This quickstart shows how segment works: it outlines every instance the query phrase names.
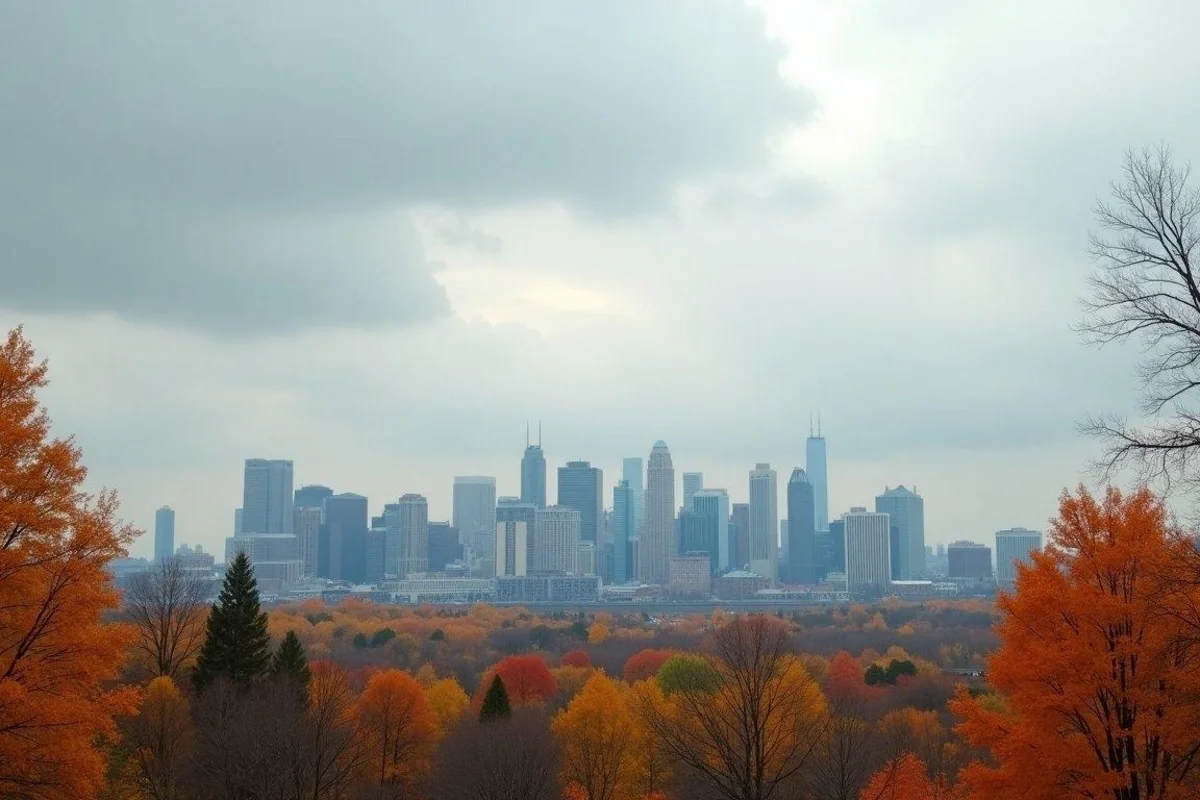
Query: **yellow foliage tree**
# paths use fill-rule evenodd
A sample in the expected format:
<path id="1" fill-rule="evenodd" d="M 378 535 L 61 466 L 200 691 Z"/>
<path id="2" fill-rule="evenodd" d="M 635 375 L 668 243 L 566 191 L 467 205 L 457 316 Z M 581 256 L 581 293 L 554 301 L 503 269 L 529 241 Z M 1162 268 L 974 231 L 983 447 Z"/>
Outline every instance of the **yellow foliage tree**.
<path id="1" fill-rule="evenodd" d="M 443 733 L 459 718 L 469 705 L 470 701 L 468 696 L 455 679 L 451 678 L 436 679 L 424 688 L 426 700 L 437 722 L 439 730 Z"/>
<path id="2" fill-rule="evenodd" d="M 637 748 L 640 742 L 638 727 L 628 705 L 621 685 L 602 674 L 595 674 L 571 703 L 553 719 L 552 729 L 562 745 L 564 783 L 578 788 L 581 796 L 587 800 L 632 800 L 639 796 L 639 769 Z"/>
<path id="3" fill-rule="evenodd" d="M 588 643 L 592 645 L 601 645 L 607 640 L 610 634 L 610 630 L 608 626 L 602 622 L 595 622 L 588 628 Z"/>

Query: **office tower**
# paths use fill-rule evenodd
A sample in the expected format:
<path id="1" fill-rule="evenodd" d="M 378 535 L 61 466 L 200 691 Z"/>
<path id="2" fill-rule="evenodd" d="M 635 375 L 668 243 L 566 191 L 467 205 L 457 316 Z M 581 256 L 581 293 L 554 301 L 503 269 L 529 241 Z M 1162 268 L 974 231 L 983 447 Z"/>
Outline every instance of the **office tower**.
<path id="1" fill-rule="evenodd" d="M 544 508 L 546 504 L 546 463 L 541 445 L 541 427 L 539 422 L 538 435 L 538 442 L 535 446 L 529 442 L 529 430 L 527 426 L 527 443 L 521 463 L 521 501 L 532 504 L 536 508 Z"/>
<path id="2" fill-rule="evenodd" d="M 236 508 L 234 514 L 234 535 L 237 536 L 242 534 L 243 530 L 243 508 Z"/>
<path id="3" fill-rule="evenodd" d="M 293 521 L 293 462 L 289 460 L 265 459 L 246 459 L 244 467 L 244 479 L 241 534 L 291 534 Z"/>
<path id="4" fill-rule="evenodd" d="M 324 520 L 322 532 L 328 559 L 327 577 L 359 584 L 366 579 L 366 540 L 368 528 L 368 502 L 366 497 L 351 493 L 332 495 L 325 502 Z"/>
<path id="5" fill-rule="evenodd" d="M 597 575 L 597 570 L 596 558 L 597 556 L 595 542 L 581 541 L 579 542 L 576 563 L 576 574 L 581 575 Z"/>
<path id="6" fill-rule="evenodd" d="M 815 515 L 815 488 L 804 470 L 797 468 L 792 472 L 787 489 L 788 537 L 788 573 L 790 582 L 803 585 L 815 585 L 817 581 L 817 563 Z"/>
<path id="7" fill-rule="evenodd" d="M 473 568 L 482 569 L 481 561 L 490 562 L 493 556 L 492 550 L 494 542 L 496 497 L 496 482 L 494 477 L 484 476 L 455 476 L 453 488 L 453 525 L 459 530 L 462 543 Z"/>
<path id="8" fill-rule="evenodd" d="M 957 541 L 950 544 L 947 550 L 948 554 L 948 577 L 952 578 L 982 580 L 992 577 L 992 552 L 990 547 L 982 544 L 966 541 Z"/>
<path id="9" fill-rule="evenodd" d="M 682 477 L 683 487 L 683 499 L 682 508 L 688 510 L 693 510 L 692 502 L 695 495 L 703 489 L 703 474 L 699 472 L 685 472 Z"/>
<path id="10" fill-rule="evenodd" d="M 294 509 L 293 531 L 297 538 L 298 551 L 297 556 L 304 564 L 302 575 L 309 577 L 317 576 L 319 538 L 322 516 L 322 508 L 297 505 Z"/>
<path id="11" fill-rule="evenodd" d="M 884 493 L 875 499 L 875 509 L 877 513 L 885 513 L 889 515 L 892 525 L 897 528 L 897 545 L 899 564 L 893 566 L 893 573 L 897 579 L 907 580 L 921 577 L 924 573 L 924 533 L 923 500 L 921 496 L 901 485 L 894 489 L 886 488 Z"/>
<path id="12" fill-rule="evenodd" d="M 890 555 L 890 519 L 887 513 L 877 512 L 873 513 L 860 506 L 843 515 L 846 546 L 846 570 L 848 589 L 859 590 L 874 587 L 880 589 L 889 586 L 891 578 Z"/>
<path id="13" fill-rule="evenodd" d="M 675 512 L 675 479 L 671 456 L 666 443 L 660 440 L 653 446 L 648 462 L 644 520 L 639 541 L 639 578 L 646 583 L 665 585 L 668 579 L 669 561 L 674 552 Z"/>
<path id="14" fill-rule="evenodd" d="M 364 579 L 366 583 L 378 585 L 385 579 L 385 571 L 387 567 L 387 546 L 388 532 L 379 517 L 372 517 L 372 523 L 366 532 L 364 552 Z"/>
<path id="15" fill-rule="evenodd" d="M 588 461 L 571 461 L 557 470 L 557 505 L 578 509 L 581 517 L 581 540 L 595 543 L 599 542 L 599 535 L 603 513 L 603 481 L 602 470 L 591 466 Z"/>
<path id="16" fill-rule="evenodd" d="M 846 573 L 846 551 L 845 522 L 841 519 L 829 522 L 830 558 L 827 571 Z"/>
<path id="17" fill-rule="evenodd" d="M 535 559 L 535 552 L 537 545 L 536 516 L 537 506 L 520 498 L 510 497 L 503 497 L 498 499 L 496 514 L 497 523 L 506 522 L 522 522 L 525 526 L 525 540 L 526 552 L 524 558 L 526 573 L 532 570 Z M 501 562 L 501 556 L 497 552 L 496 559 L 496 568 L 497 574 L 507 574 L 500 572 Z"/>
<path id="18" fill-rule="evenodd" d="M 175 552 L 175 513 L 169 506 L 163 506 L 155 512 L 154 539 L 154 560 L 160 564 L 172 558 Z"/>
<path id="19" fill-rule="evenodd" d="M 748 568 L 750 559 L 749 536 L 750 527 L 749 516 L 749 504 L 735 503 L 732 507 L 730 521 L 730 542 L 731 546 L 730 563 L 733 568 L 740 570 Z"/>
<path id="20" fill-rule="evenodd" d="M 225 549 L 226 563 L 231 562 L 238 553 L 245 553 L 251 564 L 260 590 L 265 593 L 279 592 L 300 579 L 303 564 L 297 557 L 297 540 L 293 533 L 244 533 L 227 539 Z M 288 500 L 292 499 L 289 491 Z"/>
<path id="21" fill-rule="evenodd" d="M 815 537 L 816 565 L 816 576 L 818 583 L 823 582 L 832 569 L 831 565 L 833 560 L 833 545 L 831 533 L 827 532 L 816 532 Z"/>
<path id="22" fill-rule="evenodd" d="M 814 500 L 814 530 L 819 531 L 829 530 L 827 458 L 826 441 L 821 432 L 819 416 L 815 436 L 810 426 L 810 435 L 806 442 L 806 475 L 813 486 Z"/>
<path id="23" fill-rule="evenodd" d="M 385 505 L 384 520 L 388 533 L 388 572 L 401 579 L 423 574 L 430 571 L 430 526 L 428 520 L 428 501 L 422 494 L 408 493 L 399 498 L 398 503 Z"/>
<path id="24" fill-rule="evenodd" d="M 1021 528 L 1013 528 L 996 532 L 995 536 L 996 548 L 996 576 L 998 584 L 1011 587 L 1015 580 L 1015 564 L 1019 562 L 1029 564 L 1031 553 L 1042 550 L 1042 532 Z"/>
<path id="25" fill-rule="evenodd" d="M 719 559 L 718 520 L 717 516 L 684 509 L 679 514 L 680 541 L 677 555 L 693 554 L 702 552 L 707 554 L 709 566 L 715 569 Z"/>
<path id="26" fill-rule="evenodd" d="M 632 565 L 633 559 L 632 545 L 636 540 L 634 534 L 638 528 L 634 500 L 634 490 L 627 480 L 621 479 L 613 489 L 612 533 L 614 566 L 612 582 L 616 584 L 624 584 L 633 579 Z"/>
<path id="27" fill-rule="evenodd" d="M 445 572 L 448 564 L 462 559 L 463 553 L 458 531 L 447 521 L 445 522 L 429 522 L 427 526 L 429 545 L 429 557 L 428 566 L 429 572 L 438 573 Z"/>
<path id="28" fill-rule="evenodd" d="M 535 511 L 535 525 L 538 542 L 534 552 L 535 562 L 534 567 L 535 571 L 545 573 L 576 573 L 580 539 L 581 515 L 577 509 L 560 506 L 551 506 Z"/>
<path id="29" fill-rule="evenodd" d="M 698 514 L 715 517 L 717 526 L 717 554 L 712 563 L 714 574 L 720 574 L 731 567 L 730 553 L 729 499 L 725 489 L 702 489 L 695 494 L 692 502 L 693 510 Z"/>
<path id="30" fill-rule="evenodd" d="M 788 580 L 787 567 L 789 560 L 788 521 L 786 518 L 779 521 L 778 542 L 778 568 L 779 578 L 782 582 Z M 786 491 L 785 493 L 785 507 L 786 505 Z"/>
<path id="31" fill-rule="evenodd" d="M 523 576 L 528 574 L 528 563 L 530 531 L 528 523 L 522 519 L 503 519 L 499 513 L 496 528 L 495 554 L 496 576 Z M 528 508 L 535 508 L 530 502 Z"/>
<path id="32" fill-rule="evenodd" d="M 628 482 L 632 493 L 633 501 L 633 511 L 636 522 L 634 529 L 630 533 L 631 540 L 636 540 L 640 535 L 641 528 L 645 520 L 645 495 L 644 460 L 639 457 L 628 457 L 623 459 L 622 478 Z M 634 573 L 630 572 L 632 578 Z"/>
<path id="33" fill-rule="evenodd" d="M 327 498 L 333 496 L 333 491 L 330 487 L 322 485 L 306 485 L 294 491 L 294 508 L 323 508 L 324 502 Z"/>
<path id="34" fill-rule="evenodd" d="M 777 475 L 768 463 L 760 463 L 750 472 L 749 487 L 749 527 L 750 571 L 755 573 L 773 582 L 778 579 L 778 528 Z"/>
<path id="35" fill-rule="evenodd" d="M 939 559 L 946 556 L 946 549 L 944 543 L 938 543 L 936 546 L 936 555 Z M 1013 529 L 1016 530 L 1024 530 L 1022 529 Z M 1039 542 L 1040 540 L 1040 534 L 1039 536 Z"/>

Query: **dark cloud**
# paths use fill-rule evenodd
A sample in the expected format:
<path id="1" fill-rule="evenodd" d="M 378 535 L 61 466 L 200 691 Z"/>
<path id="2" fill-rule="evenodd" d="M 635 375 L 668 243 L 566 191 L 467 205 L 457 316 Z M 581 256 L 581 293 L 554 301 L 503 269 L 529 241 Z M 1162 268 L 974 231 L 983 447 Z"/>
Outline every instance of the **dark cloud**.
<path id="1" fill-rule="evenodd" d="M 595 215 L 628 215 L 662 204 L 680 180 L 762 166 L 769 132 L 809 118 L 812 98 L 779 76 L 783 47 L 767 38 L 760 14 L 733 0 L 562 3 L 552 0 L 423 3 L 221 2 L 189 6 L 129 1 L 103 4 L 7 4 L 0 36 L 0 232 L 6 305 L 35 310 L 98 311 L 222 332 L 271 332 L 318 325 L 395 325 L 437 317 L 448 303 L 403 220 L 396 235 L 377 224 L 382 214 L 419 203 L 466 209 L 551 199 Z"/>

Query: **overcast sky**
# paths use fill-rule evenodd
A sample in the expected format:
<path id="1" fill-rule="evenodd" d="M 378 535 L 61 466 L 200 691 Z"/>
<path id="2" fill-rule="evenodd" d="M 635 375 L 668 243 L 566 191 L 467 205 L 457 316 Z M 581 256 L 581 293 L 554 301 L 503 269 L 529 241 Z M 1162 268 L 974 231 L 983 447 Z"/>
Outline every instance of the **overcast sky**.
<path id="1" fill-rule="evenodd" d="M 369 495 L 373 512 L 407 491 L 428 495 L 433 519 L 448 519 L 453 474 L 496 474 L 501 494 L 517 494 L 526 420 L 542 420 L 549 470 L 569 459 L 590 459 L 605 469 L 606 505 L 623 455 L 647 455 L 655 439 L 667 440 L 678 472 L 696 470 L 743 502 L 754 462 L 771 461 L 783 480 L 802 461 L 811 410 L 820 410 L 829 446 L 830 513 L 870 503 L 885 486 L 914 485 L 926 500 L 927 542 L 989 538 L 998 527 L 1043 527 L 1063 486 L 1076 484 L 1097 447 L 1074 430 L 1086 414 L 1132 408 L 1134 351 L 1086 349 L 1071 331 L 1085 286 L 1090 205 L 1119 171 L 1123 148 L 1169 141 L 1181 157 L 1200 157 L 1198 4 L 1124 1 L 776 0 L 744 6 L 734 0 L 426 2 L 89 3 L 0 1 L 0 326 L 21 325 L 52 366 L 45 398 L 58 431 L 78 436 L 93 485 L 119 489 L 126 518 L 148 529 L 159 504 L 177 509 L 177 540 L 219 549 L 240 503 L 243 458 L 294 458 L 296 480 Z"/>

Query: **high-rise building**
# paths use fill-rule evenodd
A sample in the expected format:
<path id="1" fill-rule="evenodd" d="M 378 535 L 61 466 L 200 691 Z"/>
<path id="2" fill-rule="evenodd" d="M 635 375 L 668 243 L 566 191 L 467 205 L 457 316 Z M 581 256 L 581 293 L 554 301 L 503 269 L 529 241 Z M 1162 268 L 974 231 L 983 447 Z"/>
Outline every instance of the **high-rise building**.
<path id="1" fill-rule="evenodd" d="M 637 540 L 640 535 L 641 527 L 645 520 L 645 489 L 644 460 L 640 457 L 627 457 L 623 459 L 622 478 L 628 482 L 632 493 L 633 503 L 633 511 L 636 522 L 634 529 L 630 533 L 631 540 Z M 635 574 L 631 572 L 631 577 Z"/>
<path id="2" fill-rule="evenodd" d="M 163 506 L 155 512 L 154 539 L 154 561 L 161 563 L 173 558 L 175 551 L 175 512 L 168 506 Z"/>
<path id="3" fill-rule="evenodd" d="M 420 494 L 408 493 L 399 498 L 397 503 L 386 505 L 384 511 L 384 523 L 388 533 L 387 558 L 389 575 L 394 575 L 398 579 L 404 579 L 430 572 L 430 525 L 428 519 L 428 500 Z"/>
<path id="4" fill-rule="evenodd" d="M 541 427 L 539 423 L 537 445 L 531 444 L 529 438 L 529 431 L 527 426 L 527 443 L 521 463 L 521 501 L 532 504 L 536 508 L 544 508 L 546 504 L 546 463 L 541 444 Z"/>
<path id="5" fill-rule="evenodd" d="M 344 493 L 331 496 L 325 502 L 324 521 L 322 528 L 323 547 L 319 546 L 319 558 L 322 548 L 327 553 L 328 565 L 326 576 L 332 579 L 358 583 L 364 582 L 366 575 L 366 542 L 368 527 L 368 501 L 365 496 L 349 493 Z"/>
<path id="6" fill-rule="evenodd" d="M 293 462 L 289 460 L 267 459 L 246 459 L 244 467 L 244 478 L 241 534 L 292 533 L 293 517 Z"/>
<path id="7" fill-rule="evenodd" d="M 387 576 L 385 572 L 388 566 L 388 544 L 389 532 L 384 526 L 382 518 L 372 517 L 370 526 L 367 531 L 365 539 L 364 562 L 364 579 L 366 583 L 378 585 L 387 578 L 395 575 Z"/>
<path id="8" fill-rule="evenodd" d="M 924 573 L 924 528 L 923 499 L 916 492 L 901 485 L 893 489 L 889 488 L 875 499 L 875 509 L 877 513 L 889 514 L 891 525 L 897 527 L 897 553 L 899 557 L 899 564 L 893 566 L 893 574 L 898 579 L 907 580 L 921 577 Z"/>
<path id="9" fill-rule="evenodd" d="M 634 558 L 633 545 L 636 541 L 635 534 L 638 527 L 634 501 L 634 490 L 627 480 L 621 479 L 613 489 L 613 508 L 611 530 L 613 542 L 614 571 L 612 580 L 614 584 L 625 584 L 634 578 L 633 566 Z"/>
<path id="10" fill-rule="evenodd" d="M 528 574 L 528 561 L 530 532 L 528 523 L 521 519 L 501 519 L 499 515 L 496 525 L 495 558 L 496 562 L 496 576 L 523 576 Z M 534 508 L 530 502 L 529 507 Z"/>
<path id="11" fill-rule="evenodd" d="M 525 526 L 525 535 L 524 540 L 526 548 L 524 559 L 525 568 L 527 572 L 532 571 L 535 560 L 535 552 L 537 545 L 536 516 L 537 506 L 520 498 L 512 497 L 502 497 L 498 499 L 496 514 L 497 524 L 504 522 L 522 522 Z M 497 554 L 496 570 L 498 575 L 505 574 L 500 572 L 501 562 L 501 555 Z"/>
<path id="12" fill-rule="evenodd" d="M 788 576 L 791 583 L 814 586 L 817 582 L 817 561 L 815 517 L 815 489 L 804 470 L 797 468 L 792 472 L 787 489 L 788 537 Z"/>
<path id="13" fill-rule="evenodd" d="M 666 585 L 668 579 L 669 561 L 674 552 L 675 512 L 675 480 L 672 459 L 666 443 L 660 440 L 653 446 L 648 463 L 644 521 L 639 541 L 639 578 L 646 583 Z"/>
<path id="14" fill-rule="evenodd" d="M 1032 553 L 1042 550 L 1042 532 L 1021 528 L 1013 528 L 1008 530 L 997 531 L 995 535 L 996 547 L 996 578 L 999 585 L 1011 587 L 1015 580 L 1015 566 L 1017 562 L 1028 564 Z"/>
<path id="15" fill-rule="evenodd" d="M 730 542 L 731 546 L 730 565 L 733 569 L 743 570 L 749 568 L 750 556 L 749 536 L 750 530 L 750 506 L 746 503 L 734 503 L 731 508 L 730 525 Z"/>
<path id="16" fill-rule="evenodd" d="M 883 588 L 889 586 L 891 578 L 890 555 L 890 520 L 887 513 L 869 512 L 864 508 L 858 507 L 843 515 L 845 536 L 846 572 L 848 588 L 853 591 L 872 587 Z"/>
<path id="17" fill-rule="evenodd" d="M 778 579 L 778 526 L 777 473 L 768 463 L 758 463 L 750 473 L 749 484 L 749 525 L 750 571 L 755 573 L 773 582 Z"/>
<path id="18" fill-rule="evenodd" d="M 718 574 L 729 569 L 731 565 L 730 557 L 731 551 L 729 520 L 730 512 L 728 495 L 724 489 L 702 489 L 694 495 L 691 509 L 698 514 L 715 517 L 717 528 L 717 553 L 713 562 L 714 573 Z"/>
<path id="19" fill-rule="evenodd" d="M 680 540 L 677 555 L 692 554 L 703 552 L 707 554 L 709 565 L 716 565 L 718 557 L 718 520 L 715 515 L 699 513 L 685 508 L 680 511 L 679 516 Z"/>
<path id="20" fill-rule="evenodd" d="M 987 579 L 992 576 L 992 552 L 990 547 L 982 544 L 966 541 L 958 541 L 950 544 L 947 550 L 948 554 L 948 577 L 952 578 L 980 580 Z"/>
<path id="21" fill-rule="evenodd" d="M 581 522 L 579 510 L 562 506 L 551 506 L 536 511 L 535 525 L 538 542 L 534 552 L 535 558 L 534 571 L 544 573 L 573 573 L 577 572 Z"/>
<path id="22" fill-rule="evenodd" d="M 322 509 L 325 500 L 334 494 L 330 487 L 322 485 L 306 485 L 294 491 L 294 508 L 311 508 Z"/>
<path id="23" fill-rule="evenodd" d="M 496 482 L 493 476 L 455 476 L 453 487 L 453 525 L 459 530 L 462 543 L 473 568 L 487 570 L 480 562 L 490 563 L 493 556 L 496 500 Z"/>
<path id="24" fill-rule="evenodd" d="M 571 461 L 557 470 L 557 505 L 578 509 L 581 519 L 581 540 L 594 543 L 598 543 L 603 513 L 603 479 L 602 470 L 592 466 L 586 461 Z"/>
<path id="25" fill-rule="evenodd" d="M 293 531 L 297 538 L 298 550 L 297 556 L 304 564 L 302 575 L 309 577 L 317 576 L 319 544 L 320 533 L 323 511 L 321 507 L 312 507 L 297 505 L 294 509 Z"/>
<path id="26" fill-rule="evenodd" d="M 841 519 L 830 521 L 829 526 L 830 556 L 826 571 L 846 573 L 846 549 L 845 522 Z"/>
<path id="27" fill-rule="evenodd" d="M 463 551 L 458 532 L 449 522 L 429 522 L 427 526 L 429 545 L 429 571 L 435 573 L 445 572 L 448 564 L 460 560 L 463 556 Z"/>
<path id="28" fill-rule="evenodd" d="M 596 561 L 597 556 L 595 543 L 587 541 L 580 541 L 578 548 L 576 564 L 576 574 L 581 575 L 596 575 L 598 571 Z"/>
<path id="29" fill-rule="evenodd" d="M 236 508 L 234 514 L 234 522 L 233 531 L 235 536 L 240 536 L 243 532 L 243 508 Z"/>
<path id="30" fill-rule="evenodd" d="M 806 475 L 813 486 L 814 500 L 814 530 L 819 531 L 829 530 L 827 457 L 826 441 L 821 432 L 819 417 L 815 434 L 810 428 L 810 435 L 806 442 Z"/>
<path id="31" fill-rule="evenodd" d="M 703 474 L 699 472 L 686 472 L 682 474 L 683 490 L 683 497 L 682 508 L 686 510 L 693 510 L 692 502 L 695 495 L 703 489 Z"/>
<path id="32" fill-rule="evenodd" d="M 713 570 L 707 553 L 685 553 L 671 558 L 669 566 L 668 593 L 674 596 L 696 598 L 707 597 L 711 592 Z"/>

